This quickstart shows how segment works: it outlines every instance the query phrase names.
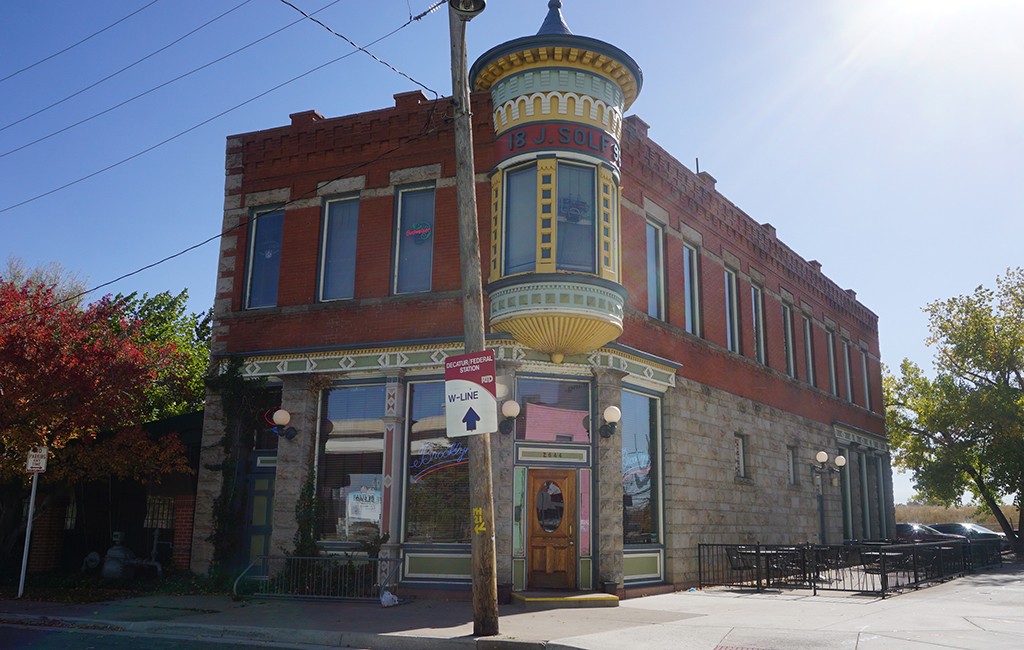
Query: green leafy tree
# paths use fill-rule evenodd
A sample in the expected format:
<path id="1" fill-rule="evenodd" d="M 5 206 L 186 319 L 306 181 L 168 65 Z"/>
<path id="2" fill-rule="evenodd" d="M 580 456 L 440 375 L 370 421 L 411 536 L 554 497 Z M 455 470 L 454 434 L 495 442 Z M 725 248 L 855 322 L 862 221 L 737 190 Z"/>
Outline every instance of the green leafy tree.
<path id="1" fill-rule="evenodd" d="M 1024 554 L 1024 547 L 1013 533 L 1014 527 L 997 505 L 1003 498 L 1012 498 L 1017 508 L 1020 529 L 1021 498 L 1024 493 L 1024 270 L 1017 268 L 997 279 L 995 290 L 979 286 L 972 294 L 932 303 L 925 308 L 930 318 L 928 344 L 936 348 L 935 377 L 929 377 L 920 367 L 906 359 L 901 365 L 899 376 L 885 375 L 887 425 L 894 450 L 896 464 L 912 471 L 920 497 L 947 505 L 959 505 L 965 492 L 995 516 L 1007 537 L 1015 543 L 1018 554 Z"/>
<path id="2" fill-rule="evenodd" d="M 203 409 L 205 394 L 204 378 L 208 367 L 211 330 L 212 310 L 200 314 L 187 312 L 188 289 L 176 295 L 169 292 L 162 292 L 152 296 L 144 294 L 140 297 L 135 293 L 115 296 L 114 300 L 120 307 L 124 319 L 137 325 L 132 338 L 141 345 L 172 345 L 175 352 L 173 356 L 163 359 L 156 365 L 156 380 L 146 387 L 144 404 L 141 408 L 144 421 L 152 421 Z M 120 326 L 115 320 L 114 327 Z"/>

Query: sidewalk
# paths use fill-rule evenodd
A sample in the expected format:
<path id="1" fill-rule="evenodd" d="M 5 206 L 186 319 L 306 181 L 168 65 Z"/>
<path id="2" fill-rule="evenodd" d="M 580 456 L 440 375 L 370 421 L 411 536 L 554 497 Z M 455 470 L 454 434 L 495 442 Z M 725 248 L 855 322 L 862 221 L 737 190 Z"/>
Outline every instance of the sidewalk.
<path id="1" fill-rule="evenodd" d="M 894 649 L 953 648 L 1003 650 L 1024 648 L 1024 564 L 1005 564 L 995 570 L 883 599 L 819 592 L 818 597 L 803 591 L 744 593 L 721 590 L 667 594 L 623 601 L 618 608 L 572 609 L 527 612 L 513 604 L 500 608 L 500 637 L 473 639 L 471 603 L 421 599 L 387 609 L 375 604 L 263 599 L 235 601 L 223 596 L 152 596 L 113 602 L 74 605 L 25 601 L 0 601 L 0 625 L 42 625 L 56 627 L 84 627 L 132 633 L 181 636 L 197 639 L 230 639 L 318 646 L 421 650 L 437 648 L 522 649 L 538 648 L 607 650 L 636 647 L 707 650 L 744 649 Z"/>

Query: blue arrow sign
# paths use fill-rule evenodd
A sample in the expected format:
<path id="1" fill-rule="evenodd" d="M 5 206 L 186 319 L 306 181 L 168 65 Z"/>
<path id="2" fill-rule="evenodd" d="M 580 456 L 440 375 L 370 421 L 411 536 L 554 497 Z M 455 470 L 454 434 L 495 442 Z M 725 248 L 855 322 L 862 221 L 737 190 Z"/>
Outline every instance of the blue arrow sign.
<path id="1" fill-rule="evenodd" d="M 466 424 L 466 431 L 475 431 L 477 423 L 481 418 L 471 406 L 462 420 L 462 422 Z"/>

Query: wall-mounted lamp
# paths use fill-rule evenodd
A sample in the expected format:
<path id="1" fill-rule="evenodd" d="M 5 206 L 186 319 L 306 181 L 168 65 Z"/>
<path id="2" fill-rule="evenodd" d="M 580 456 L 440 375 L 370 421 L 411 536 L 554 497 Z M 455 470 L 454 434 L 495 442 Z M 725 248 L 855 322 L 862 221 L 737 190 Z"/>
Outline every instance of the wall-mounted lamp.
<path id="1" fill-rule="evenodd" d="M 485 7 L 485 0 L 449 0 L 449 4 L 453 11 L 463 20 L 468 21 L 481 13 Z"/>
<path id="2" fill-rule="evenodd" d="M 500 433 L 507 435 L 513 431 L 515 420 L 520 413 L 521 409 L 520 405 L 514 400 L 507 400 L 502 404 L 501 411 L 503 418 L 498 424 Z"/>
<path id="3" fill-rule="evenodd" d="M 271 430 L 276 435 L 291 440 L 295 438 L 297 434 L 297 430 L 293 427 L 288 427 L 291 417 L 290 413 L 283 409 L 278 409 L 273 413 L 272 418 L 274 425 Z"/>
<path id="4" fill-rule="evenodd" d="M 603 413 L 603 418 L 605 423 L 600 426 L 599 431 L 602 437 L 607 438 L 611 437 L 616 431 L 618 422 L 621 420 L 621 411 L 617 406 L 611 405 L 606 407 Z"/>

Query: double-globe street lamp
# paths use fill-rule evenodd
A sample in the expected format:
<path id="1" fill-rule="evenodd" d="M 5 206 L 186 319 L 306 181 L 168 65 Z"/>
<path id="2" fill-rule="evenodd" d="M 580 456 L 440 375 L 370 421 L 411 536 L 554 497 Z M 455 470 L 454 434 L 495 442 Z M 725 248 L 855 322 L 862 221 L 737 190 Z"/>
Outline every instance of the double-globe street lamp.
<path id="1" fill-rule="evenodd" d="M 816 463 L 811 463 L 811 468 L 818 486 L 817 502 L 819 521 L 819 544 L 826 545 L 826 526 L 824 502 L 824 491 L 825 477 L 839 474 L 847 462 L 846 458 L 838 454 L 830 465 L 829 460 L 829 454 L 824 451 L 818 451 L 815 457 Z M 832 476 L 832 485 L 838 485 L 838 476 Z"/>

